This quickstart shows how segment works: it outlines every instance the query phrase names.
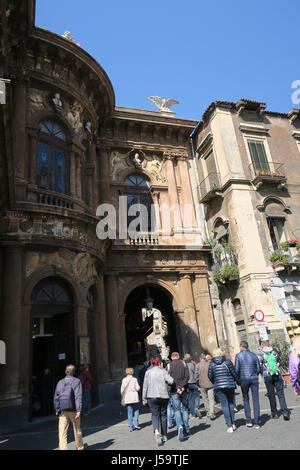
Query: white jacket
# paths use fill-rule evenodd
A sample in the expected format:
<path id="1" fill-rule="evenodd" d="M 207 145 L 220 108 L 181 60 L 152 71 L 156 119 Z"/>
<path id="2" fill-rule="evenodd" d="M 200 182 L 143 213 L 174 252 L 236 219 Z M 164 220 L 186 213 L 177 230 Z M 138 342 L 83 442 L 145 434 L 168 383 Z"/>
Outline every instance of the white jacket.
<path id="1" fill-rule="evenodd" d="M 130 375 L 128 375 L 122 380 L 121 391 L 121 397 L 124 397 L 124 403 L 127 404 L 139 403 L 139 397 L 138 392 L 140 389 L 140 387 L 136 378 Z"/>

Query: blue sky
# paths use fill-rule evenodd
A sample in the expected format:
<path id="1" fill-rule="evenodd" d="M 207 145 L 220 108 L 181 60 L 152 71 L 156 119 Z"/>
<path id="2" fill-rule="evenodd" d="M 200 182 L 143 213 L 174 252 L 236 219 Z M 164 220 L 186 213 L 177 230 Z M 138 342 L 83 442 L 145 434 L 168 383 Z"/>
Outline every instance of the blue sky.
<path id="1" fill-rule="evenodd" d="M 209 103 L 216 100 L 236 101 L 242 97 L 266 102 L 269 110 L 285 112 L 296 106 L 291 101 L 293 81 L 300 80 L 299 49 L 300 0 L 209 0 L 105 0 L 37 0 L 36 25 L 62 35 L 68 29 L 82 47 L 94 57 L 106 71 L 114 87 L 117 105 L 150 110 L 157 109 L 145 99 L 151 95 L 173 97 L 181 103 L 173 108 L 178 117 L 200 120 Z"/>

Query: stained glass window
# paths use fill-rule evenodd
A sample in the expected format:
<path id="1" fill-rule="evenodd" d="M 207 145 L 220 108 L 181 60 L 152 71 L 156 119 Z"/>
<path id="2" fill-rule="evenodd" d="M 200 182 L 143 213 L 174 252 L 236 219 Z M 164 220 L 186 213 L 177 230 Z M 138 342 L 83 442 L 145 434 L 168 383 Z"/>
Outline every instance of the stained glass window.
<path id="1" fill-rule="evenodd" d="M 58 124 L 52 121 L 45 121 L 40 124 L 40 130 L 41 132 L 55 137 L 59 139 L 64 141 L 66 140 L 66 136 L 64 132 Z"/>

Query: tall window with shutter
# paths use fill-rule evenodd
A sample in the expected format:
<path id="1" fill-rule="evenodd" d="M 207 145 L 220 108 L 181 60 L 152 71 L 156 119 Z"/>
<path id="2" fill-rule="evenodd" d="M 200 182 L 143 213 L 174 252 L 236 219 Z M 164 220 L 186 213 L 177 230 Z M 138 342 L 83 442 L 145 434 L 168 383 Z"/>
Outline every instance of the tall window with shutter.
<path id="1" fill-rule="evenodd" d="M 256 140 L 248 140 L 248 144 L 250 152 L 253 165 L 255 172 L 260 171 L 270 172 L 270 169 L 265 150 L 264 143 L 264 142 Z"/>

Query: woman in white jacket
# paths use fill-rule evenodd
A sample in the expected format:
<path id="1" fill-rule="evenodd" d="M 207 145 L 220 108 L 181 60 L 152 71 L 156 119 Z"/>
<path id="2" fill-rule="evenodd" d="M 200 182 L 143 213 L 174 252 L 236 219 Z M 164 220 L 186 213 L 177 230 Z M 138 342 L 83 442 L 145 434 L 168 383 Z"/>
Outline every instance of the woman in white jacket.
<path id="1" fill-rule="evenodd" d="M 140 387 L 137 380 L 133 375 L 133 369 L 129 367 L 126 371 L 126 378 L 124 378 L 122 382 L 121 389 L 122 405 L 127 407 L 128 419 L 129 429 L 131 433 L 134 430 L 140 430 L 139 421 L 139 393 Z"/>

